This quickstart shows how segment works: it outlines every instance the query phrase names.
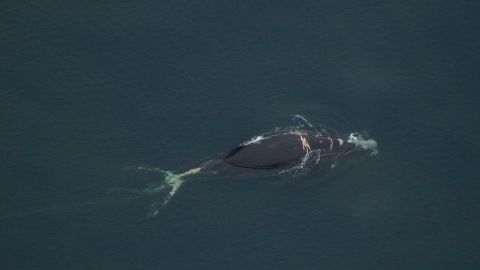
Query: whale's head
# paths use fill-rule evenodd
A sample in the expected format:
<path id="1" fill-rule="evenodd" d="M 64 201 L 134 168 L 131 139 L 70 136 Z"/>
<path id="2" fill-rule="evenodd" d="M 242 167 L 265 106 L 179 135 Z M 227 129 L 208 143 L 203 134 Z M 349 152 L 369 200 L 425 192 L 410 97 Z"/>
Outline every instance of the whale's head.
<path id="1" fill-rule="evenodd" d="M 338 157 L 349 163 L 355 163 L 361 161 L 378 154 L 378 145 L 376 141 L 365 134 L 361 134 L 356 132 L 348 134 L 350 135 L 345 138 L 342 150 Z"/>

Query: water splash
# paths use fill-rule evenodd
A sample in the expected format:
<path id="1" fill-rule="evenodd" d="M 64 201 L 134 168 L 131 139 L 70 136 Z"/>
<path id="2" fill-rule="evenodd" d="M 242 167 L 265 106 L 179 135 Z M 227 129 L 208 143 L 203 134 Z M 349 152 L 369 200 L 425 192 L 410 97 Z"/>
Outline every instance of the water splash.
<path id="1" fill-rule="evenodd" d="M 322 155 L 320 150 L 314 150 L 309 152 L 296 164 L 296 165 L 288 169 L 279 172 L 280 175 L 290 175 L 296 177 L 307 175 L 309 173 L 319 164 Z"/>
<path id="2" fill-rule="evenodd" d="M 309 127 L 310 128 L 314 128 L 314 125 L 303 116 L 298 114 L 293 116 L 292 121 L 297 122 L 299 127 L 304 127 L 305 125 Z"/>

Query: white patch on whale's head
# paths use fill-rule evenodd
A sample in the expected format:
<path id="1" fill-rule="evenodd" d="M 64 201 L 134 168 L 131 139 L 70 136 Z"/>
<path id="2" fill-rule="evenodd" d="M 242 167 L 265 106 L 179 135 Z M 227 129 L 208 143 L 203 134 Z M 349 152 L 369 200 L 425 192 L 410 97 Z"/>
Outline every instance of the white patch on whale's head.
<path id="1" fill-rule="evenodd" d="M 360 134 L 356 133 L 351 133 L 348 138 L 347 143 L 349 143 L 353 144 L 358 148 L 359 148 L 370 151 L 370 155 L 374 155 L 378 154 L 378 150 L 377 147 L 378 145 L 376 141 L 372 139 L 364 139 Z"/>

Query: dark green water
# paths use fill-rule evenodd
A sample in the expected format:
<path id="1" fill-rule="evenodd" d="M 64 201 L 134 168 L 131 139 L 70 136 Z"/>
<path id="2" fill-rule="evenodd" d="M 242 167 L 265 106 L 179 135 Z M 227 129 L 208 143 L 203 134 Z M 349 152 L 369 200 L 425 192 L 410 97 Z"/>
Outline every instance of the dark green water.
<path id="1" fill-rule="evenodd" d="M 85 1 L 3 1 L 0 6 L 0 269 L 477 269 L 480 262 L 480 214 L 479 124 L 480 5 L 472 1 L 238 1 Z M 233 147 L 238 143 L 288 121 L 292 114 L 302 114 L 314 123 L 345 131 L 365 129 L 379 142 L 380 153 L 375 159 L 328 179 L 316 178 L 296 184 L 251 178 L 235 180 L 220 177 L 187 183 L 155 219 L 146 218 L 151 198 L 126 193 L 121 190 L 144 188 L 156 180 L 127 168 L 144 164 L 172 170 Z"/>

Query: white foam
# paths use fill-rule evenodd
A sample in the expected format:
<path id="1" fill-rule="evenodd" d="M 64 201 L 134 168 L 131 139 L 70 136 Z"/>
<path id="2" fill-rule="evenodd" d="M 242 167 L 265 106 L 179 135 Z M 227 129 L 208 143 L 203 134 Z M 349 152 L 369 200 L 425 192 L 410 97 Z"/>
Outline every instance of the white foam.
<path id="1" fill-rule="evenodd" d="M 246 141 L 241 144 L 243 145 L 247 145 L 251 144 L 260 143 L 261 139 L 262 140 L 266 138 L 262 135 L 257 135 L 259 136 L 255 136 L 249 140 Z"/>
<path id="2" fill-rule="evenodd" d="M 241 145 L 246 146 L 244 145 L 256 144 L 261 143 L 262 140 L 268 139 L 275 136 L 288 134 L 301 135 L 306 135 L 306 133 L 301 131 L 295 130 L 279 130 L 275 129 L 274 131 L 269 133 L 265 133 L 260 135 L 255 136 L 248 140 L 242 143 Z"/>

